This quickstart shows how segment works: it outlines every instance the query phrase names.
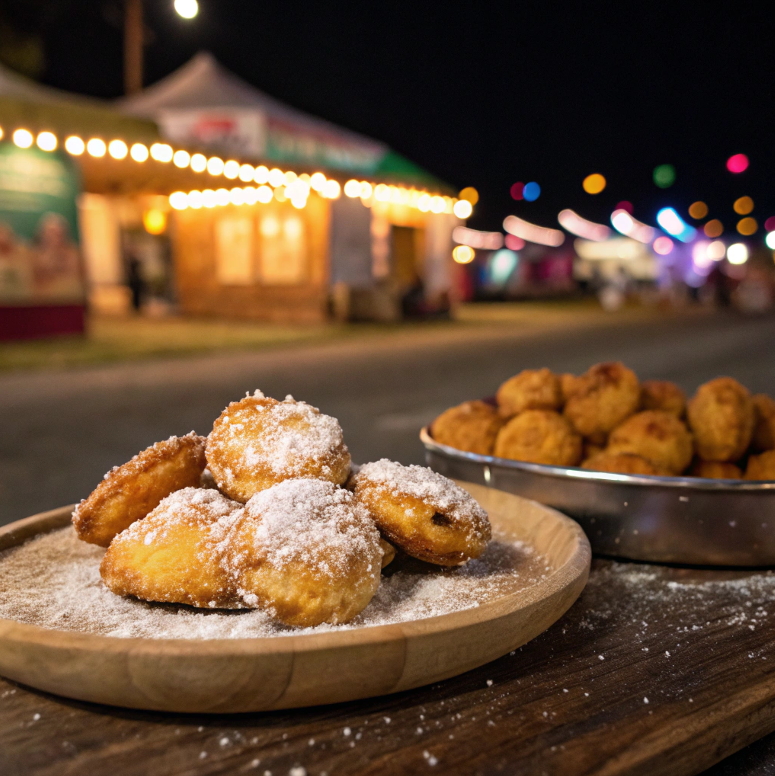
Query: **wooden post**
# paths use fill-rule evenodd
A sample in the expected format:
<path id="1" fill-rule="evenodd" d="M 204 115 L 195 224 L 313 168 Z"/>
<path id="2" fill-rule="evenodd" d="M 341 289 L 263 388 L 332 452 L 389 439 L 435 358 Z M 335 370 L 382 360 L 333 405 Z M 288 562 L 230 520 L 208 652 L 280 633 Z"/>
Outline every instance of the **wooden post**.
<path id="1" fill-rule="evenodd" d="M 142 0 L 125 0 L 124 47 L 124 70 L 125 92 L 129 95 L 139 92 L 143 85 L 143 15 Z"/>

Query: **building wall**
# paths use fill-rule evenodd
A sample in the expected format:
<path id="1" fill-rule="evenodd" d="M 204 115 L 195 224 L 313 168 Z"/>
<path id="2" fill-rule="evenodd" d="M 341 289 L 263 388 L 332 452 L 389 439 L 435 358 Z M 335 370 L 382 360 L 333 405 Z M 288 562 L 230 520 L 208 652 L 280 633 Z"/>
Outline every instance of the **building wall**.
<path id="1" fill-rule="evenodd" d="M 171 220 L 173 254 L 179 304 L 183 313 L 282 322 L 315 323 L 328 318 L 329 278 L 328 236 L 329 232 L 329 203 L 313 195 L 304 209 L 297 210 L 289 202 L 193 209 L 175 212 Z"/>

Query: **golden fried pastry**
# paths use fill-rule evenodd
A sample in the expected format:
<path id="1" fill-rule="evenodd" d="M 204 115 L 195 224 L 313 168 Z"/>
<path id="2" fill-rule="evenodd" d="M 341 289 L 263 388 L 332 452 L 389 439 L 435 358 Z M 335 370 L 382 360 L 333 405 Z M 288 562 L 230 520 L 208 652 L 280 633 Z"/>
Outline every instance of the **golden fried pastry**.
<path id="1" fill-rule="evenodd" d="M 673 382 L 657 380 L 646 380 L 641 385 L 642 410 L 659 410 L 672 413 L 680 418 L 685 414 L 686 406 L 686 396 L 680 387 Z"/>
<path id="2" fill-rule="evenodd" d="M 681 474 L 691 462 L 693 454 L 693 444 L 692 437 L 685 424 L 672 413 L 659 410 L 649 410 L 634 414 L 611 432 L 606 452 L 614 454 L 621 453 L 634 453 L 650 461 L 658 468 L 673 476 Z"/>
<path id="3" fill-rule="evenodd" d="M 775 480 L 775 450 L 769 450 L 757 455 L 753 455 L 749 457 L 744 479 L 757 481 L 764 480 Z"/>
<path id="4" fill-rule="evenodd" d="M 597 445 L 585 440 L 582 445 L 582 461 L 586 461 L 587 459 L 591 458 L 596 455 L 603 452 L 605 448 L 601 445 Z"/>
<path id="5" fill-rule="evenodd" d="M 757 451 L 765 451 L 775 448 L 775 400 L 764 394 L 756 394 L 752 398 L 755 414 L 755 421 L 752 445 Z"/>
<path id="6" fill-rule="evenodd" d="M 726 462 L 710 462 L 696 459 L 689 472 L 690 476 L 694 477 L 716 479 L 743 479 L 743 472 L 737 465 Z"/>
<path id="7" fill-rule="evenodd" d="M 369 512 L 350 492 L 323 480 L 306 478 L 286 480 L 253 496 L 245 506 L 246 519 L 238 526 L 229 550 L 231 567 L 237 579 L 239 596 L 247 606 L 265 608 L 284 624 L 295 626 L 347 623 L 367 606 L 379 586 L 383 556 L 379 533 Z"/>
<path id="8" fill-rule="evenodd" d="M 497 457 L 542 464 L 558 466 L 577 466 L 581 460 L 582 450 L 582 439 L 567 420 L 557 412 L 542 410 L 528 410 L 513 418 L 501 429 L 496 440 L 495 453 Z"/>
<path id="9" fill-rule="evenodd" d="M 205 439 L 192 432 L 184 437 L 171 437 L 144 450 L 126 463 L 111 470 L 93 492 L 75 508 L 72 518 L 76 533 L 81 540 L 106 547 L 116 535 L 151 512 L 169 494 L 182 488 L 198 485 L 205 466 Z"/>
<path id="10" fill-rule="evenodd" d="M 435 441 L 462 451 L 491 456 L 497 434 L 506 421 L 493 406 L 482 401 L 469 401 L 447 410 L 434 420 L 430 430 Z"/>
<path id="11" fill-rule="evenodd" d="M 237 402 L 231 403 L 216 421 L 207 441 L 206 453 L 208 466 L 220 490 L 230 497 L 244 503 L 257 493 L 287 479 L 309 477 L 320 478 L 338 485 L 345 482 L 350 472 L 351 459 L 338 421 L 303 402 L 296 402 L 290 395 L 282 402 L 266 397 L 258 391 Z"/>
<path id="12" fill-rule="evenodd" d="M 562 398 L 560 379 L 547 368 L 532 370 L 524 370 L 501 385 L 497 392 L 496 398 L 500 413 L 506 417 L 531 409 L 555 410 L 561 408 Z"/>
<path id="13" fill-rule="evenodd" d="M 380 543 L 383 553 L 381 564 L 381 568 L 385 568 L 387 566 L 395 559 L 396 553 L 396 548 L 384 539 L 385 538 L 380 537 Z"/>
<path id="14" fill-rule="evenodd" d="M 575 390 L 577 377 L 570 373 L 563 373 L 559 375 L 562 400 L 563 407 Z"/>
<path id="15" fill-rule="evenodd" d="M 406 466 L 384 459 L 364 465 L 355 479 L 355 497 L 371 514 L 382 534 L 393 544 L 411 556 L 428 562 L 446 566 L 458 565 L 481 555 L 491 537 L 491 527 L 486 513 L 470 495 L 452 481 L 429 469 L 418 466 Z"/>
<path id="16" fill-rule="evenodd" d="M 226 559 L 230 539 L 244 514 L 243 506 L 227 498 L 215 490 L 189 487 L 178 491 L 167 497 L 144 519 L 134 523 L 112 541 L 101 562 L 100 572 L 105 585 L 116 594 L 134 596 L 143 600 L 186 604 L 203 608 L 244 608 Z"/>
<path id="17" fill-rule="evenodd" d="M 688 404 L 687 413 L 690 428 L 694 434 L 698 456 L 706 461 L 734 462 L 742 456 L 751 442 L 754 425 L 754 407 L 750 394 L 747 389 L 734 379 L 727 377 L 719 377 L 700 386 Z"/>
<path id="18" fill-rule="evenodd" d="M 665 475 L 664 471 L 659 470 L 652 462 L 641 456 L 633 453 L 613 453 L 604 451 L 584 461 L 582 465 L 584 469 L 595 471 L 633 475 Z"/>
<path id="19" fill-rule="evenodd" d="M 576 378 L 571 395 L 564 408 L 564 414 L 579 434 L 597 444 L 604 444 L 609 433 L 638 409 L 640 402 L 640 386 L 636 374 L 619 362 L 596 364 L 583 375 Z"/>

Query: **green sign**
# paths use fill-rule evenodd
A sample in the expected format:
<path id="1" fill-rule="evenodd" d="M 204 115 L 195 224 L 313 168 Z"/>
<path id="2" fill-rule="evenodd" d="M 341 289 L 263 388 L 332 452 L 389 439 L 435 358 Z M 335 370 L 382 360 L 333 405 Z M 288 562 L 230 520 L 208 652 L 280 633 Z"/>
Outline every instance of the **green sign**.
<path id="1" fill-rule="evenodd" d="M 85 299 L 85 284 L 79 248 L 77 202 L 80 186 L 78 171 L 73 162 L 64 154 L 44 152 L 36 148 L 22 149 L 7 141 L 0 143 L 0 304 L 69 304 L 81 302 Z"/>

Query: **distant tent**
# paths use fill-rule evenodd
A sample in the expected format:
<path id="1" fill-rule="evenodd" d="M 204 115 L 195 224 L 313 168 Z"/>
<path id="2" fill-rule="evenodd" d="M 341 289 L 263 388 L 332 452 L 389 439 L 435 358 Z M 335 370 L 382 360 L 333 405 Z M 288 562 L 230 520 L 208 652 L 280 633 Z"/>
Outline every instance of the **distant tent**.
<path id="1" fill-rule="evenodd" d="M 284 163 L 346 171 L 357 174 L 408 179 L 430 184 L 439 182 L 428 173 L 389 149 L 386 145 L 295 109 L 267 95 L 227 70 L 209 53 L 201 52 L 185 65 L 141 92 L 118 102 L 120 109 L 131 115 L 154 120 L 167 140 L 191 146 L 204 146 L 221 152 Z"/>

